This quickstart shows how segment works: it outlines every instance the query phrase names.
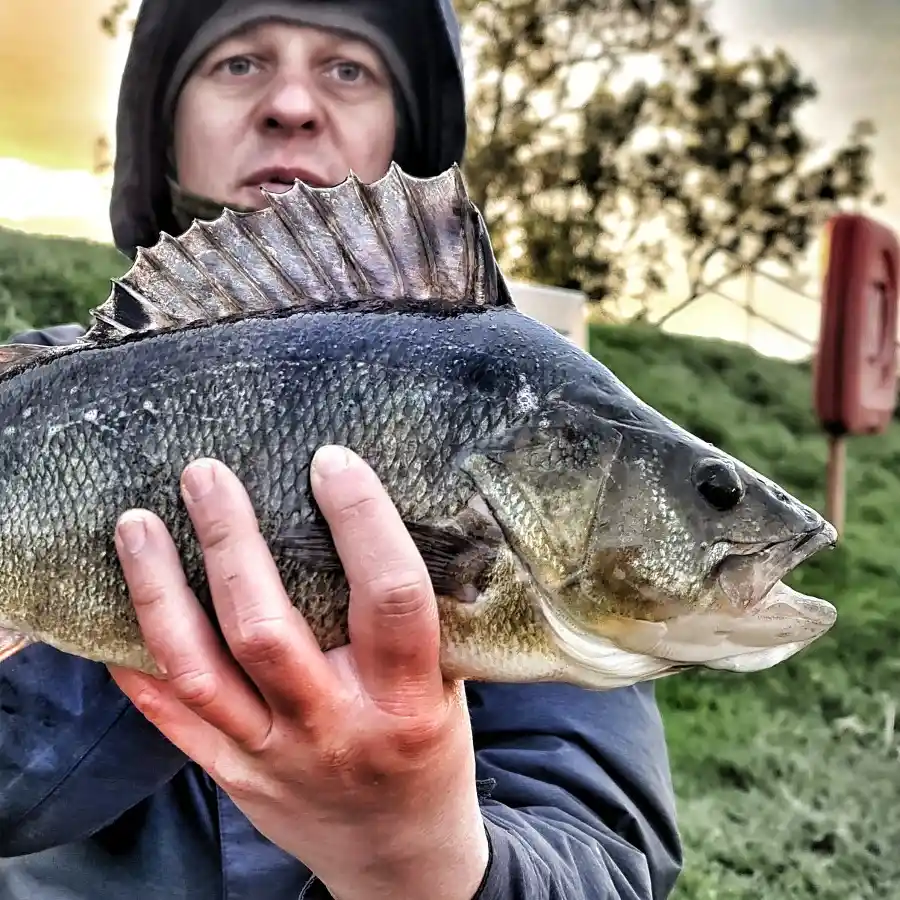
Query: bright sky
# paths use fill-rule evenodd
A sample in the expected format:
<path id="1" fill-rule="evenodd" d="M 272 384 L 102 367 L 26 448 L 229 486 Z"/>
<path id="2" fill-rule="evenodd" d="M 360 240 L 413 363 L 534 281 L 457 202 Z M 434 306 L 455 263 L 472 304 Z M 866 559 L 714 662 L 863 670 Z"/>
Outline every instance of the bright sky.
<path id="1" fill-rule="evenodd" d="M 112 130 L 118 77 L 127 47 L 127 36 L 115 42 L 100 32 L 98 21 L 112 0 L 8 0 L 0 5 L 0 122 L 0 222 L 23 230 L 109 240 L 108 210 L 108 178 L 91 175 L 97 135 Z M 825 145 L 841 140 L 853 120 L 866 115 L 875 119 L 880 132 L 877 174 L 890 204 L 878 216 L 900 230 L 900 159 L 893 148 L 900 146 L 900 103 L 896 98 L 900 77 L 900 2 L 896 0 L 751 0 L 714 0 L 714 18 L 731 46 L 744 51 L 754 44 L 785 46 L 820 87 L 821 99 L 806 121 Z M 789 356 L 805 355 L 807 347 L 756 321 L 749 328 L 742 310 L 720 299 L 707 298 L 672 321 L 677 330 L 747 341 L 764 352 Z M 758 310 L 795 330 L 814 337 L 818 323 L 818 306 L 764 281 L 756 281 L 754 297 Z M 729 295 L 742 300 L 746 284 L 728 287 Z"/>

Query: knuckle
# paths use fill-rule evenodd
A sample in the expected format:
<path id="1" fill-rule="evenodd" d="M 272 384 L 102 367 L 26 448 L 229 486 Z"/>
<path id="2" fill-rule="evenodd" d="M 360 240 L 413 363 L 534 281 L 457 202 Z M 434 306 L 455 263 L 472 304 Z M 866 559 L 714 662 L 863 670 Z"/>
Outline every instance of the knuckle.
<path id="1" fill-rule="evenodd" d="M 281 661 L 287 652 L 288 646 L 285 636 L 286 632 L 286 624 L 281 618 L 260 618 L 241 623 L 234 638 L 229 641 L 233 654 L 243 663 L 251 665 L 266 665 Z"/>
<path id="2" fill-rule="evenodd" d="M 196 709 L 204 709 L 215 703 L 219 693 L 217 680 L 211 672 L 189 670 L 170 676 L 169 681 L 176 694 L 182 702 Z"/>
<path id="3" fill-rule="evenodd" d="M 406 759 L 420 756 L 429 751 L 444 740 L 446 729 L 446 720 L 443 716 L 421 716 L 409 719 L 398 726 L 394 731 L 392 737 L 393 749 L 398 756 Z"/>
<path id="4" fill-rule="evenodd" d="M 429 598 L 428 583 L 424 576 L 414 571 L 393 571 L 388 574 L 376 577 L 368 581 L 363 587 L 364 593 L 381 607 L 385 615 L 398 618 L 404 618 L 418 614 Z"/>
<path id="5" fill-rule="evenodd" d="M 263 728 L 242 735 L 238 742 L 243 751 L 253 757 L 261 757 L 271 752 L 276 746 L 281 736 L 270 713 Z"/>
<path id="6" fill-rule="evenodd" d="M 201 524 L 197 526 L 198 536 L 203 547 L 208 551 L 228 552 L 230 545 L 234 543 L 235 537 L 235 528 L 234 523 L 229 517 L 214 515 Z"/>
<path id="7" fill-rule="evenodd" d="M 157 724 L 162 714 L 163 704 L 159 692 L 153 688 L 145 687 L 138 691 L 133 700 L 133 702 L 138 711 L 153 724 Z"/>
<path id="8" fill-rule="evenodd" d="M 357 496 L 344 503 L 337 508 L 335 518 L 338 525 L 349 525 L 356 522 L 377 520 L 383 513 L 381 498 L 371 494 L 366 494 L 361 496 Z"/>
<path id="9" fill-rule="evenodd" d="M 249 771 L 242 765 L 227 757 L 216 759 L 210 769 L 210 775 L 223 789 L 228 795 L 239 802 L 246 799 L 258 802 L 262 799 L 269 800 L 275 799 L 270 779 L 261 779 L 256 773 Z"/>
<path id="10" fill-rule="evenodd" d="M 171 591 L 163 582 L 160 577 L 161 573 L 157 572 L 141 575 L 137 573 L 125 573 L 126 580 L 129 586 L 129 591 L 133 605 L 137 608 L 151 608 L 164 603 Z"/>
<path id="11" fill-rule="evenodd" d="M 350 743 L 334 743 L 324 745 L 320 751 L 320 762 L 327 775 L 335 775 L 349 772 L 357 768 L 359 760 L 359 750 Z"/>

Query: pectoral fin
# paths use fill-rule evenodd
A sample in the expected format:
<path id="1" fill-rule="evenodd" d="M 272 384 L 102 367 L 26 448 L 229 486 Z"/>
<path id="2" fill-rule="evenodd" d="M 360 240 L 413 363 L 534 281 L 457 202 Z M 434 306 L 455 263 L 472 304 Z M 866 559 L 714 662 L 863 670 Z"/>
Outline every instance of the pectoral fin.
<path id="1" fill-rule="evenodd" d="M 477 597 L 483 577 L 494 560 L 500 535 L 483 520 L 479 523 L 474 515 L 454 523 L 404 523 L 424 561 L 436 594 L 457 599 L 464 602 L 473 602 Z M 292 527 L 278 536 L 276 550 L 311 569 L 322 571 L 344 571 L 327 524 L 321 519 Z"/>
<path id="2" fill-rule="evenodd" d="M 31 638 L 24 634 L 6 629 L 0 628 L 0 663 L 13 656 L 21 650 L 36 642 Z"/>

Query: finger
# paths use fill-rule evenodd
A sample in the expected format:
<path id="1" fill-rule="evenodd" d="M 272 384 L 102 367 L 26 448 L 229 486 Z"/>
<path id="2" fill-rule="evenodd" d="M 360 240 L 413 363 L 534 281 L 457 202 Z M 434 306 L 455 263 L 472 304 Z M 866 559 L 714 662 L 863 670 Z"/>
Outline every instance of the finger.
<path id="1" fill-rule="evenodd" d="M 183 704 L 170 683 L 158 681 L 135 670 L 113 666 L 108 666 L 112 678 L 134 705 L 170 742 L 210 774 L 220 769 L 225 736 L 212 725 Z"/>
<path id="2" fill-rule="evenodd" d="M 183 476 L 184 496 L 203 551 L 211 593 L 222 632 L 235 659 L 247 673 L 275 712 L 293 718 L 310 713 L 338 688 L 334 675 L 310 628 L 288 598 L 272 555 L 260 532 L 255 513 L 247 493 L 235 474 L 218 461 L 202 460 L 188 466 Z"/>
<path id="3" fill-rule="evenodd" d="M 390 704 L 399 710 L 420 700 L 442 694 L 442 679 L 439 667 L 439 626 L 435 599 L 424 563 L 397 510 L 374 471 L 352 451 L 337 447 L 324 447 L 315 455 L 311 472 L 314 495 L 329 525 L 351 588 L 350 628 L 354 657 L 367 692 L 381 705 Z"/>
<path id="4" fill-rule="evenodd" d="M 153 514 L 142 510 L 133 510 L 120 517 L 116 531 L 116 546 L 141 629 L 151 654 L 165 673 L 169 691 L 184 705 L 198 714 L 208 723 L 242 745 L 258 746 L 271 729 L 270 713 L 224 648 L 207 616 L 187 583 L 177 550 L 163 522 Z"/>

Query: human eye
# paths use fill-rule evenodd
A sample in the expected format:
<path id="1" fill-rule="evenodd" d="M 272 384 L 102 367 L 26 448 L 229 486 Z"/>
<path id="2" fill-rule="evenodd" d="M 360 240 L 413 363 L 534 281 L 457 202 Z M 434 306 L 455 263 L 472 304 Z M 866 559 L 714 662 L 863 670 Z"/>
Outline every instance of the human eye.
<path id="1" fill-rule="evenodd" d="M 343 83 L 350 84 L 359 83 L 368 77 L 368 69 L 360 63 L 350 60 L 341 60 L 334 63 L 331 70 L 337 79 Z"/>
<path id="2" fill-rule="evenodd" d="M 247 55 L 235 55 L 226 58 L 218 62 L 215 67 L 215 71 L 237 77 L 242 77 L 252 73 L 257 65 L 256 61 Z"/>

